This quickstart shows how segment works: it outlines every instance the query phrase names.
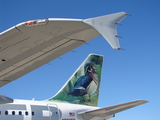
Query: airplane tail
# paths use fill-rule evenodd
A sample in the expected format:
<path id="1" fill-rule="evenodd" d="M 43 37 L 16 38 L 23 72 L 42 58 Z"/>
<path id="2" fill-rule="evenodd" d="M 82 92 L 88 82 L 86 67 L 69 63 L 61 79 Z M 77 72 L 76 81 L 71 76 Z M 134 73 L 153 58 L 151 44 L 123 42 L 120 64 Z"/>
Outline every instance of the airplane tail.
<path id="1" fill-rule="evenodd" d="M 90 54 L 89 55 L 79 67 L 73 74 L 60 90 L 59 90 L 57 94 L 46 101 L 51 101 L 66 102 L 76 104 L 88 105 L 93 106 L 97 106 L 99 93 L 100 84 L 103 59 L 103 56 L 100 55 Z"/>

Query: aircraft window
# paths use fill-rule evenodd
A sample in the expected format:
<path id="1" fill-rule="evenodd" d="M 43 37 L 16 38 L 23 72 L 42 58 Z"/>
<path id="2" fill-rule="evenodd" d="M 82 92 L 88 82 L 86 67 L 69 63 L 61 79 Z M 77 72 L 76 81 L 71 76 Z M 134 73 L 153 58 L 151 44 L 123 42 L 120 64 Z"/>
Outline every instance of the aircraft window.
<path id="1" fill-rule="evenodd" d="M 34 117 L 34 112 L 32 110 L 32 114 Z"/>
<path id="2" fill-rule="evenodd" d="M 5 115 L 8 115 L 8 111 L 5 111 Z"/>
<path id="3" fill-rule="evenodd" d="M 15 115 L 15 111 L 12 111 L 12 115 Z"/>
<path id="4" fill-rule="evenodd" d="M 26 110 L 25 115 L 28 115 L 28 112 Z"/>
<path id="5" fill-rule="evenodd" d="M 19 115 L 22 115 L 22 113 L 23 112 L 19 111 Z"/>
<path id="6" fill-rule="evenodd" d="M 1 116 L 1 112 L 0 110 L 0 114 Z"/>

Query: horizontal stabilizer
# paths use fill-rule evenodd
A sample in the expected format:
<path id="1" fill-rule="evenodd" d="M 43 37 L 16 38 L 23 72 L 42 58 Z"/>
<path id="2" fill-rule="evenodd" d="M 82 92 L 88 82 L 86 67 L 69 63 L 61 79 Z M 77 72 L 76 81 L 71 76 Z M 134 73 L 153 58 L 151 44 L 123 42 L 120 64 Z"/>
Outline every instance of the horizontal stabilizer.
<path id="1" fill-rule="evenodd" d="M 6 96 L 0 94 L 0 104 L 11 103 L 13 103 L 13 99 Z"/>
<path id="2" fill-rule="evenodd" d="M 119 42 L 117 37 L 118 35 L 117 36 L 116 26 L 121 20 L 125 18 L 128 14 L 124 12 L 121 12 L 113 14 L 97 17 L 83 20 L 83 22 L 88 24 L 97 30 L 108 42 L 112 47 L 114 49 L 118 49 L 119 51 L 120 47 Z"/>
<path id="3" fill-rule="evenodd" d="M 112 106 L 102 108 L 94 110 L 83 112 L 78 114 L 81 115 L 86 119 L 84 120 L 89 120 L 90 118 L 97 117 L 105 118 L 109 116 L 114 116 L 114 114 L 125 110 L 142 104 L 149 102 L 145 100 L 135 100 L 137 101 L 133 101 L 120 104 Z"/>

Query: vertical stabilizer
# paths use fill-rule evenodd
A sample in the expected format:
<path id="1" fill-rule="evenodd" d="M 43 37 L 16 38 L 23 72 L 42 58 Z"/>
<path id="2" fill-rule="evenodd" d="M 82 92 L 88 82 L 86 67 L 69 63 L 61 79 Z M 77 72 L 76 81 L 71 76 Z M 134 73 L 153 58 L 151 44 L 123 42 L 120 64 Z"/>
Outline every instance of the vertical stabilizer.
<path id="1" fill-rule="evenodd" d="M 86 105 L 97 106 L 99 93 L 100 84 L 102 67 L 103 60 L 103 56 L 100 55 L 90 54 L 80 66 L 70 78 L 65 84 L 59 91 L 56 95 L 46 101 L 51 101 L 66 102 L 76 104 L 81 104 Z"/>

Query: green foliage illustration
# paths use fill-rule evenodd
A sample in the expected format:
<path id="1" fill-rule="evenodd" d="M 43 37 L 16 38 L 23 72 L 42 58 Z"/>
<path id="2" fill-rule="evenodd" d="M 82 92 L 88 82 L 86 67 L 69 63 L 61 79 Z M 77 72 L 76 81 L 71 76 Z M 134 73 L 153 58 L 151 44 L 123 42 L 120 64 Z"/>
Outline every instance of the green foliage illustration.
<path id="1" fill-rule="evenodd" d="M 77 70 L 71 77 L 58 93 L 54 96 L 47 101 L 49 101 L 66 102 L 76 104 L 80 104 L 93 106 L 97 106 L 99 93 L 100 84 L 102 67 L 103 60 L 103 56 L 90 54 L 87 58 L 81 65 Z"/>

